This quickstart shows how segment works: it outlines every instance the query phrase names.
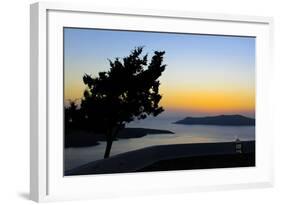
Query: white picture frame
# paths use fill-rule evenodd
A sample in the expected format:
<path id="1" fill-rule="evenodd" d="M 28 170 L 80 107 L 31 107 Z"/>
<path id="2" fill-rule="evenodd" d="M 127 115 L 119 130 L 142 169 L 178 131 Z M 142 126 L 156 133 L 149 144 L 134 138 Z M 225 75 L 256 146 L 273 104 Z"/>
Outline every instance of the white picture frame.
<path id="1" fill-rule="evenodd" d="M 90 4 L 50 3 L 39 3 L 31 4 L 30 21 L 30 80 L 30 114 L 31 118 L 30 137 L 30 198 L 38 202 L 43 201 L 64 200 L 121 196 L 164 193 L 229 189 L 273 186 L 273 133 L 270 122 L 273 114 L 271 103 L 272 98 L 271 85 L 272 69 L 273 19 L 269 17 L 248 16 L 174 11 L 164 11 L 118 8 L 100 8 Z M 64 177 L 62 171 L 63 167 L 62 112 L 62 62 L 62 30 L 63 26 L 76 27 L 87 27 L 134 30 L 180 32 L 229 35 L 255 36 L 257 40 L 256 45 L 256 167 L 203 170 L 196 170 L 127 174 L 120 174 Z M 118 184 L 118 188 L 109 184 Z"/>

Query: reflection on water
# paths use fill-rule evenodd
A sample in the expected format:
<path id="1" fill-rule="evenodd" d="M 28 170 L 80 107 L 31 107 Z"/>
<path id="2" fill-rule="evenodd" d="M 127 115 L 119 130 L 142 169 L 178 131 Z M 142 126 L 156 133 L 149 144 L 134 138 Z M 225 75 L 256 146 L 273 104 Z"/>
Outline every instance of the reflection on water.
<path id="1" fill-rule="evenodd" d="M 234 141 L 237 137 L 241 140 L 255 140 L 255 126 L 216 126 L 194 125 L 186 125 L 172 124 L 173 121 L 169 120 L 160 120 L 151 122 L 146 120 L 142 122 L 135 122 L 130 124 L 129 127 L 140 127 L 169 130 L 176 134 L 162 134 L 148 135 L 141 138 L 123 139 L 114 142 L 112 148 L 111 152 L 111 156 L 125 152 L 134 150 L 150 146 L 157 145 L 175 144 L 194 143 L 217 142 L 223 142 Z M 92 161 L 98 160 L 103 158 L 105 147 L 105 142 L 101 142 L 100 145 L 96 146 L 79 148 L 69 148 L 65 149 L 64 161 L 65 171 Z"/>

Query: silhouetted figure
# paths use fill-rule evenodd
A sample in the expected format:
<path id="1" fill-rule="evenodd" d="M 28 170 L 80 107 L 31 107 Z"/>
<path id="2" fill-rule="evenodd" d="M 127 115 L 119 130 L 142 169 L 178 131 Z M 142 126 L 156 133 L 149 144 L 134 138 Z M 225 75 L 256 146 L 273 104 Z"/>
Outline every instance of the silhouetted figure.
<path id="1" fill-rule="evenodd" d="M 102 133 L 106 136 L 106 141 L 107 143 L 104 158 L 108 158 L 110 155 L 111 146 L 119 131 L 125 127 L 125 124 L 137 119 L 144 119 L 149 115 L 156 116 L 165 110 L 158 104 L 162 97 L 159 93 L 159 87 L 160 83 L 158 79 L 167 66 L 162 64 L 164 52 L 155 51 L 150 63 L 147 63 L 147 55 L 141 56 L 143 49 L 142 47 L 136 47 L 128 57 L 124 57 L 121 61 L 118 57 L 113 61 L 109 60 L 110 66 L 110 71 L 100 72 L 97 77 L 92 77 L 86 73 L 83 77 L 83 81 L 87 88 L 84 92 L 84 97 L 81 102 L 80 112 L 81 112 L 80 126 L 81 124 L 92 131 Z"/>

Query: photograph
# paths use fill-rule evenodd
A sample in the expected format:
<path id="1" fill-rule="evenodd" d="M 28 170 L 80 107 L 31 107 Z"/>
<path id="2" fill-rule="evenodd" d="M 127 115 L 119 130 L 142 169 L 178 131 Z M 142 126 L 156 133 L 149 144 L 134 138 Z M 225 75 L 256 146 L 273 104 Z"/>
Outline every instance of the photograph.
<path id="1" fill-rule="evenodd" d="M 212 34 L 125 30 L 93 28 L 63 27 L 63 133 L 64 137 L 63 148 L 63 166 L 64 176 L 169 171 L 228 168 L 255 167 L 256 163 L 255 151 L 256 73 L 256 36 L 217 35 Z"/>

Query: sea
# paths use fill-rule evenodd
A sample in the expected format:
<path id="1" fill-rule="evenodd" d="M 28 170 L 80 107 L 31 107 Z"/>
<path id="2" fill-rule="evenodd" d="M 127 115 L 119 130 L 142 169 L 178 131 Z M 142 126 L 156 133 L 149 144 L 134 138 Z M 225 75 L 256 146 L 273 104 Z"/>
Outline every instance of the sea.
<path id="1" fill-rule="evenodd" d="M 113 142 L 111 152 L 111 156 L 151 146 L 157 145 L 178 144 L 199 143 L 222 142 L 229 142 L 234 141 L 238 138 L 242 141 L 255 140 L 255 126 L 224 126 L 202 125 L 192 125 L 174 124 L 175 120 L 174 118 L 155 119 L 151 118 L 150 119 L 139 121 L 130 122 L 126 127 L 145 128 L 168 130 L 173 132 L 175 134 L 157 134 L 147 135 L 141 138 L 121 139 Z M 99 159 L 103 159 L 106 143 L 101 141 L 100 144 L 95 146 L 76 148 L 66 148 L 64 151 L 64 170 L 66 171 Z"/>

